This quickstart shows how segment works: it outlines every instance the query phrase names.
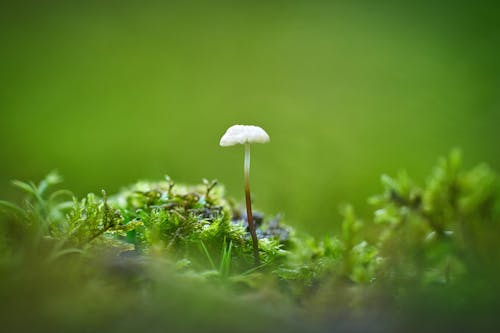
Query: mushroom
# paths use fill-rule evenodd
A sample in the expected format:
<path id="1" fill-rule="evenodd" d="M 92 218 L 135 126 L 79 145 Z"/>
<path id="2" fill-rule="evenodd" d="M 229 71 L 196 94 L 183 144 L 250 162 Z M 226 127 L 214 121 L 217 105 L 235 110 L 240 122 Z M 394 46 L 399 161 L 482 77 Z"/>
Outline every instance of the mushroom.
<path id="1" fill-rule="evenodd" d="M 261 127 L 250 125 L 235 125 L 230 127 L 229 127 L 220 140 L 220 146 L 226 147 L 227 146 L 232 146 L 238 144 L 245 144 L 244 170 L 246 207 L 248 224 L 253 244 L 254 257 L 257 265 L 260 264 L 258 242 L 252 213 L 250 187 L 249 183 L 250 161 L 250 143 L 266 143 L 270 141 L 270 137 Z"/>

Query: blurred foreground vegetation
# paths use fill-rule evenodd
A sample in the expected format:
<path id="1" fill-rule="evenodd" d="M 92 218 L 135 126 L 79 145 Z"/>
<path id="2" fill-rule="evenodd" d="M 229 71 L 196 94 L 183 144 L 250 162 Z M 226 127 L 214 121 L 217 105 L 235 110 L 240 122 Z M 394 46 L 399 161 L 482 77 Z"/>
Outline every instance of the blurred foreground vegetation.
<path id="1" fill-rule="evenodd" d="M 329 331 L 431 331 L 492 330 L 499 324 L 496 317 L 500 252 L 500 201 L 497 175 L 485 164 L 464 170 L 460 152 L 455 151 L 440 159 L 423 185 L 416 184 L 405 171 L 393 177 L 382 175 L 383 192 L 369 199 L 373 213 L 360 219 L 351 205 L 341 208 L 341 232 L 317 239 L 285 224 L 279 216 L 256 214 L 262 265 L 254 267 L 251 243 L 242 207 L 225 195 L 223 187 L 215 182 L 206 180 L 195 186 L 176 185 L 169 177 L 157 182 L 140 181 L 114 194 L 91 194 L 79 199 L 66 190 L 57 190 L 61 177 L 53 172 L 38 184 L 14 181 L 13 185 L 26 193 L 26 200 L 18 204 L 1 200 L 0 294 L 2 327 L 9 331 L 91 331 L 126 332 L 146 329 L 151 332 L 172 331 Z"/>

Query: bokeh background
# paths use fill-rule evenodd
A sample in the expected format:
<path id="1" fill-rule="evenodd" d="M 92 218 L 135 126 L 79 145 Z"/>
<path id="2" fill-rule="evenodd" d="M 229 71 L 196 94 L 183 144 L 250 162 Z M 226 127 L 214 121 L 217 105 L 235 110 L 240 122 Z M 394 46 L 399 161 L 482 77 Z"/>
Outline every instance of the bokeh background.
<path id="1" fill-rule="evenodd" d="M 105 188 L 110 192 L 139 179 L 161 179 L 166 173 L 178 182 L 197 183 L 203 178 L 215 178 L 225 184 L 230 195 L 243 200 L 243 148 L 220 148 L 217 142 L 227 127 L 236 123 L 261 125 L 270 134 L 272 143 L 253 146 L 252 183 L 255 207 L 270 213 L 284 212 L 287 222 L 313 234 L 336 229 L 339 203 L 352 201 L 363 213 L 367 196 L 379 192 L 379 175 L 405 169 L 421 183 L 438 156 L 457 146 L 464 151 L 467 166 L 483 161 L 500 171 L 500 128 L 500 9 L 494 2 L 427 1 L 411 2 L 379 1 L 203 1 L 64 1 L 2 1 L 0 7 L 0 199 L 16 198 L 9 179 L 38 180 L 54 168 L 65 176 L 65 185 L 79 195 Z"/>

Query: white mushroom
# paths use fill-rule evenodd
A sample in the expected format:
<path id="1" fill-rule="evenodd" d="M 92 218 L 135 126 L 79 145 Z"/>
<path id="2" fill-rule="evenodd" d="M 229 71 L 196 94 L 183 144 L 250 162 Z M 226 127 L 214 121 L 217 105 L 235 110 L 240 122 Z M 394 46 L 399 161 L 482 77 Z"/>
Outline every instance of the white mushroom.
<path id="1" fill-rule="evenodd" d="M 245 178 L 245 192 L 247 216 L 248 224 L 253 243 L 254 255 L 256 264 L 260 263 L 259 257 L 258 242 L 255 229 L 251 206 L 251 200 L 249 180 L 250 164 L 250 143 L 266 143 L 270 141 L 270 137 L 261 127 L 250 125 L 234 125 L 227 129 L 226 133 L 222 137 L 219 145 L 224 147 L 239 144 L 245 144 L 244 174 Z"/>
<path id="2" fill-rule="evenodd" d="M 255 143 L 266 143 L 270 141 L 269 135 L 260 127 L 251 125 L 234 125 L 228 128 L 226 132 L 222 137 L 220 141 L 220 146 L 230 146 L 238 144 Z"/>

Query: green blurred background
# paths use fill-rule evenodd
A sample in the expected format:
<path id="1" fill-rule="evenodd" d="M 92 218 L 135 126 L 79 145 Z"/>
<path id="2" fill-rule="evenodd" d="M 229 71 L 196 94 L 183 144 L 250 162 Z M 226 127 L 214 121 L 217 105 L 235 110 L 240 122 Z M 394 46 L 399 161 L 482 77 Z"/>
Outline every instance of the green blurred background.
<path id="1" fill-rule="evenodd" d="M 243 199 L 243 151 L 242 147 L 220 148 L 217 143 L 227 127 L 236 123 L 261 125 L 271 135 L 271 144 L 253 146 L 252 187 L 256 207 L 270 213 L 283 212 L 289 223 L 315 234 L 331 229 L 338 224 L 337 206 L 344 201 L 355 203 L 363 213 L 367 196 L 379 191 L 379 175 L 404 168 L 421 182 L 438 156 L 457 146 L 463 148 L 468 166 L 484 160 L 500 171 L 500 157 L 498 153 L 500 109 L 500 43 L 499 6 L 485 2 L 448 2 L 422 1 L 415 3 L 380 1 L 350 1 L 132 2 L 128 1 L 2 2 L 0 6 L 0 198 L 17 198 L 9 183 L 10 179 L 37 180 L 54 168 L 65 176 L 65 185 L 78 195 L 106 188 L 110 193 L 138 179 L 160 179 L 167 173 L 178 182 L 197 183 L 203 178 L 216 178 L 226 185 L 229 195 Z"/>

